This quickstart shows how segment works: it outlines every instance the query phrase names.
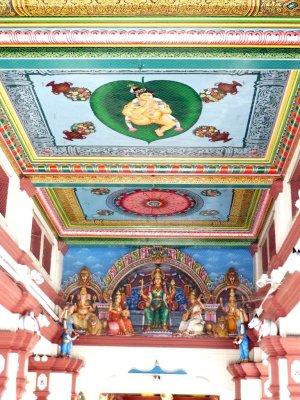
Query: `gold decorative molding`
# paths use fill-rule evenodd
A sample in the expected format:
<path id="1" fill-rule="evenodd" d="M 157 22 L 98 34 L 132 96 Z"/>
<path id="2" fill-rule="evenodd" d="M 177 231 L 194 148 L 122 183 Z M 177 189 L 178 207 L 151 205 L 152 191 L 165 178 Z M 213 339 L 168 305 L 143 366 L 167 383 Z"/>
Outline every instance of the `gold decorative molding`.
<path id="1" fill-rule="evenodd" d="M 82 174 L 61 174 L 57 175 L 44 173 L 42 174 L 31 175 L 32 182 L 38 186 L 50 184 L 54 186 L 60 187 L 65 184 L 72 186 L 81 185 L 90 186 L 108 184 L 119 184 L 124 185 L 129 184 L 133 185 L 138 184 L 166 184 L 203 185 L 234 185 L 232 186 L 241 185 L 256 187 L 262 185 L 270 187 L 274 180 L 278 179 L 279 175 L 215 175 L 183 174 L 179 175 L 171 174 L 124 174 L 100 174 L 96 175 L 88 174 L 80 175 Z"/>
<path id="2" fill-rule="evenodd" d="M 150 0 L 71 0 L 0 0 L 0 15 L 5 16 L 17 15 L 23 17 L 57 17 L 112 16 L 133 16 L 137 17 L 150 16 L 167 16 L 171 17 L 190 16 L 216 17 L 229 16 L 239 17 L 256 16 L 288 17 L 300 15 L 300 7 L 296 1 L 288 0 L 192 0 L 158 0 L 154 1 Z"/>
<path id="3" fill-rule="evenodd" d="M 13 9 L 17 15 L 22 16 L 97 16 L 158 16 L 162 15 L 167 16 L 241 16 L 239 17 L 255 15 L 259 12 L 260 0 L 159 0 L 154 1 L 134 0 L 39 0 L 12 0 Z"/>

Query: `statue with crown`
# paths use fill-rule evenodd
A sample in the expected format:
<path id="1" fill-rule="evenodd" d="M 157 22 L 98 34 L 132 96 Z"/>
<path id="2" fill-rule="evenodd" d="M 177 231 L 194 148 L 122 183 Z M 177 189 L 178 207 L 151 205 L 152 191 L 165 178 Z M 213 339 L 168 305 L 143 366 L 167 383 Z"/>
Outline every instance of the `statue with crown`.
<path id="1" fill-rule="evenodd" d="M 151 274 L 151 281 L 148 293 L 145 295 L 143 281 L 142 279 L 141 284 L 141 288 L 140 295 L 142 299 L 146 302 L 146 306 L 144 310 L 144 314 L 146 319 L 147 331 L 169 331 L 169 311 L 167 301 L 167 290 L 165 280 L 165 273 L 161 269 L 158 264 Z"/>

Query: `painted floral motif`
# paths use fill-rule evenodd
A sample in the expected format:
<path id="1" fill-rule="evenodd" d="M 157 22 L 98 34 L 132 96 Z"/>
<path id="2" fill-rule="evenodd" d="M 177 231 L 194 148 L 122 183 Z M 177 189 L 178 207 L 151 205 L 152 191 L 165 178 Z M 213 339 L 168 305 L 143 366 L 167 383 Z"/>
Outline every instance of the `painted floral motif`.
<path id="1" fill-rule="evenodd" d="M 98 215 L 103 216 L 109 216 L 114 214 L 114 212 L 110 210 L 106 209 L 100 209 L 102 210 L 98 210 L 97 213 Z"/>
<path id="2" fill-rule="evenodd" d="M 197 136 L 201 138 L 205 137 L 209 138 L 209 141 L 212 142 L 223 141 L 223 143 L 224 143 L 229 141 L 233 139 L 229 137 L 231 133 L 226 132 L 222 132 L 215 127 L 213 126 L 200 126 L 195 129 L 194 129 L 193 133 Z"/>
<path id="3" fill-rule="evenodd" d="M 208 210 L 204 210 L 200 212 L 201 215 L 206 216 L 214 216 L 219 214 L 220 213 L 216 210 L 210 209 Z"/>
<path id="4" fill-rule="evenodd" d="M 95 126 L 92 122 L 88 121 L 86 122 L 74 123 L 71 127 L 71 131 L 65 130 L 63 131 L 64 135 L 64 139 L 72 141 L 75 139 L 85 139 L 87 135 L 88 135 L 95 132 L 96 130 Z"/>
<path id="5" fill-rule="evenodd" d="M 215 102 L 222 100 L 226 95 L 230 93 L 230 94 L 234 95 L 238 93 L 237 88 L 238 86 L 242 86 L 239 82 L 235 81 L 232 81 L 232 84 L 228 83 L 220 82 L 222 83 L 216 83 L 214 88 L 206 89 L 203 90 L 200 94 L 201 99 L 206 103 Z"/>
<path id="6" fill-rule="evenodd" d="M 175 190 L 151 189 L 144 190 L 138 189 L 132 191 L 120 194 L 115 200 L 115 205 L 124 212 L 142 216 L 156 217 L 159 216 L 169 216 L 186 213 L 194 208 L 197 201 L 186 193 Z"/>
<path id="7" fill-rule="evenodd" d="M 91 95 L 91 93 L 89 89 L 82 87 L 72 87 L 74 83 L 67 82 L 59 83 L 55 83 L 55 81 L 52 81 L 45 85 L 48 87 L 50 86 L 53 94 L 58 95 L 62 93 L 63 95 L 73 101 L 85 101 L 89 99 Z"/>
<path id="8" fill-rule="evenodd" d="M 91 189 L 91 193 L 97 195 L 105 195 L 110 193 L 110 190 L 107 188 L 93 188 L 95 189 Z"/>
<path id="9" fill-rule="evenodd" d="M 219 190 L 213 189 L 207 189 L 205 190 L 204 190 L 200 193 L 204 196 L 211 197 L 216 197 L 221 195 L 221 192 Z"/>

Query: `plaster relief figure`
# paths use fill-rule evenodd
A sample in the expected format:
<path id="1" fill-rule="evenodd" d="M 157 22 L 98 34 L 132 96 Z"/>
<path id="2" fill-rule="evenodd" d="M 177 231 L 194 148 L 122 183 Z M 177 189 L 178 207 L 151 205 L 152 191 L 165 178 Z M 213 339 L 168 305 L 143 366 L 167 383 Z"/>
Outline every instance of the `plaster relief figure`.
<path id="1" fill-rule="evenodd" d="M 250 322 L 249 321 L 248 327 L 251 329 L 255 329 L 259 332 L 259 336 L 258 341 L 260 341 L 263 337 L 272 336 L 277 336 L 278 332 L 278 328 L 275 322 L 265 319 L 262 322 L 259 318 L 257 314 L 256 313 Z"/>

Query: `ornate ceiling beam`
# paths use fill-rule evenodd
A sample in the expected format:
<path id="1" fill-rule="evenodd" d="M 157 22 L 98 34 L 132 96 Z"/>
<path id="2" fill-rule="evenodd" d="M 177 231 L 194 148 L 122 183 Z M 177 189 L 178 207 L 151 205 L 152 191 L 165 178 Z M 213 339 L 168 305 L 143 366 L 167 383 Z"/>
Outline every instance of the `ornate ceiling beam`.
<path id="1" fill-rule="evenodd" d="M 176 28 L 78 28 L 2 28 L 0 31 L 0 46 L 32 46 L 36 47 L 51 46 L 87 46 L 108 47 L 146 46 L 158 47 L 162 46 L 167 47 L 238 47 L 298 47 L 300 44 L 300 31 L 296 29 L 232 29 Z"/>
<path id="2" fill-rule="evenodd" d="M 117 0 L 103 0 L 100 2 L 96 0 L 75 0 L 66 2 L 65 0 L 49 0 L 45 1 L 33 0 L 2 0 L 0 3 L 0 14 L 7 16 L 97 16 L 105 15 L 110 16 L 124 15 L 133 16 L 133 15 L 144 16 L 150 15 L 183 16 L 193 15 L 200 16 L 233 16 L 244 17 L 267 16 L 295 16 L 299 15 L 299 5 L 296 1 L 290 0 L 279 0 L 271 2 L 268 0 L 229 0 L 225 3 L 218 0 L 211 0 L 208 2 L 204 0 L 193 0 L 189 1 L 175 0 L 158 0 L 154 2 L 147 2 L 139 0 L 127 0 L 124 7 L 124 3 Z"/>

